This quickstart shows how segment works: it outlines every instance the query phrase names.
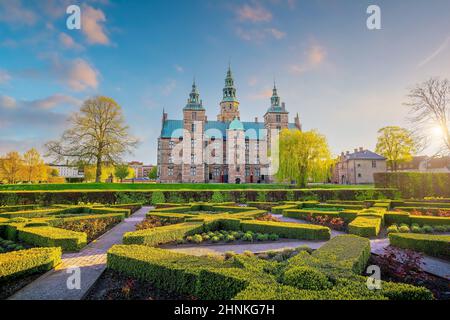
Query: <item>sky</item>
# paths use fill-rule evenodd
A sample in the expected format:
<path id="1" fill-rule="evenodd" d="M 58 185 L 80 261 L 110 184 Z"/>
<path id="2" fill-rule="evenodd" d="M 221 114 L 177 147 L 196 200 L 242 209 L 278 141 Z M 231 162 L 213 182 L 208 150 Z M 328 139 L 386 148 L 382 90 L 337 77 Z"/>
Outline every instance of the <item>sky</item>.
<path id="1" fill-rule="evenodd" d="M 177 1 L 109 0 L 76 1 L 72 0 L 0 0 L 0 154 L 13 150 L 24 151 L 34 146 L 44 153 L 44 142 L 58 138 L 68 125 L 67 119 L 87 98 L 98 95 L 111 96 L 122 107 L 132 134 L 140 139 L 139 147 L 124 159 L 156 164 L 157 139 L 160 133 L 163 107 L 172 119 L 181 119 L 194 76 L 209 119 L 215 119 L 218 114 L 227 67 L 231 63 L 240 104 L 241 121 L 252 121 L 257 116 L 261 120 L 270 103 L 271 89 L 275 78 L 281 99 L 290 113 L 290 121 L 298 113 L 304 130 L 315 129 L 325 135 L 334 154 L 360 147 L 375 149 L 378 128 L 389 125 L 409 126 L 406 94 L 411 87 L 432 77 L 450 78 L 450 1 L 446 0 L 260 0 L 181 0 Z M 368 5 L 377 4 L 381 10 L 381 30 L 369 30 L 366 25 Z M 66 8 L 74 4 L 81 8 L 81 30 L 68 30 Z"/>

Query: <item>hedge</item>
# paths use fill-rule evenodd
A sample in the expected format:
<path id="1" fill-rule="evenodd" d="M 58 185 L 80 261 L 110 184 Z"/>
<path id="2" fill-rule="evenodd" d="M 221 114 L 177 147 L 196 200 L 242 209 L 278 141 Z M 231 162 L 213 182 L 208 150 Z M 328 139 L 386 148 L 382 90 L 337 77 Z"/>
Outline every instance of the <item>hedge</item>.
<path id="1" fill-rule="evenodd" d="M 61 247 L 63 251 L 78 251 L 84 247 L 87 243 L 87 237 L 86 233 L 78 232 L 52 227 L 39 227 L 23 228 L 19 227 L 17 230 L 17 239 L 26 243 L 42 247 Z"/>
<path id="2" fill-rule="evenodd" d="M 110 204 L 116 204 L 119 198 L 123 195 L 137 202 L 141 202 L 147 205 L 151 204 L 152 192 L 162 192 L 169 203 L 171 200 L 171 196 L 174 194 L 184 202 L 188 202 L 192 199 L 197 202 L 202 201 L 210 201 L 215 190 L 197 190 L 175 189 L 173 190 L 156 190 L 152 191 L 144 190 L 136 190 L 132 191 L 122 190 L 92 190 L 76 191 L 72 190 L 48 191 L 0 191 L 0 205 L 5 204 L 34 204 L 38 203 L 42 205 L 61 204 L 95 203 Z M 303 199 L 313 197 L 320 201 L 324 201 L 333 199 L 348 200 L 352 200 L 363 192 L 369 192 L 375 196 L 386 198 L 395 198 L 396 193 L 396 189 L 372 189 L 363 188 L 359 189 L 275 189 L 265 190 L 267 201 L 276 202 L 289 200 L 290 194 L 294 193 L 294 199 Z M 254 189 L 244 189 L 240 190 L 220 190 L 231 202 L 239 202 L 243 197 L 247 201 L 257 201 L 258 192 L 262 190 Z"/>
<path id="3" fill-rule="evenodd" d="M 426 225 L 432 225 L 430 226 L 439 225 L 450 225 L 450 217 L 426 216 L 412 215 L 406 212 L 387 212 L 384 214 L 385 224 L 387 225 L 404 223 L 410 225 L 414 223 L 421 226 Z"/>
<path id="4" fill-rule="evenodd" d="M 274 214 L 282 214 L 284 210 L 290 209 L 294 209 L 298 208 L 298 204 L 287 204 L 283 205 L 275 206 L 271 208 L 271 212 Z"/>
<path id="5" fill-rule="evenodd" d="M 382 173 L 375 173 L 374 176 L 375 187 L 380 188 L 394 188 L 399 190 L 403 198 L 420 198 L 432 196 L 435 197 L 450 197 L 450 173 L 430 173 L 408 172 L 398 172 L 396 173 L 384 172 Z"/>
<path id="6" fill-rule="evenodd" d="M 141 230 L 132 232 L 128 232 L 124 234 L 123 239 L 123 244 L 140 244 L 152 246 L 169 242 L 177 240 L 187 235 L 192 235 L 201 232 L 203 229 L 203 224 L 198 222 L 187 222 L 184 223 L 169 225 L 161 227 Z"/>
<path id="7" fill-rule="evenodd" d="M 287 238 L 309 240 L 329 240 L 331 235 L 330 229 L 327 227 L 305 224 L 289 223 L 265 221 L 241 221 L 241 229 L 244 231 L 250 231 L 262 233 L 277 233 L 280 237 Z"/>
<path id="8" fill-rule="evenodd" d="M 369 240 L 355 235 L 341 235 L 333 238 L 317 250 L 313 252 L 313 256 L 320 259 L 328 259 L 331 255 L 342 266 L 346 266 L 354 272 L 360 274 L 364 271 L 370 256 L 371 249 Z"/>
<path id="9" fill-rule="evenodd" d="M 382 223 L 382 219 L 380 217 L 370 216 L 357 216 L 353 221 L 349 223 L 348 228 L 348 233 L 356 235 L 363 237 L 375 237 L 379 234 Z"/>
<path id="10" fill-rule="evenodd" d="M 437 235 L 421 234 L 399 233 L 390 233 L 389 238 L 390 244 L 397 247 L 406 249 L 410 249 L 422 252 L 432 256 L 443 257 L 450 258 L 450 235 Z"/>
<path id="11" fill-rule="evenodd" d="M 2 282 L 14 278 L 39 272 L 47 271 L 53 268 L 61 262 L 61 248 L 33 248 L 32 249 L 16 251 L 0 254 L 0 282 Z"/>
<path id="12" fill-rule="evenodd" d="M 193 295 L 202 299 L 230 299 L 245 286 L 245 282 L 226 275 L 226 267 L 231 267 L 231 265 L 217 259 L 206 257 L 200 257 L 192 256 L 151 247 L 135 245 L 115 245 L 107 252 L 107 267 L 134 277 L 138 279 L 151 282 L 157 288 L 186 295 Z M 216 269 L 219 273 L 211 272 Z"/>

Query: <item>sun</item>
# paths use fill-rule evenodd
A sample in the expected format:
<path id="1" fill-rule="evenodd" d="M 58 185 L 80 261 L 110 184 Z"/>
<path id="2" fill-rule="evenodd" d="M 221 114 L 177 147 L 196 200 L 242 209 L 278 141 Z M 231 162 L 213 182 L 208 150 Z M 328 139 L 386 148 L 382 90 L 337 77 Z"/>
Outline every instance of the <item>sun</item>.
<path id="1" fill-rule="evenodd" d="M 432 128 L 432 132 L 434 136 L 439 137 L 441 137 L 443 135 L 443 131 L 441 127 L 440 126 L 436 126 Z"/>

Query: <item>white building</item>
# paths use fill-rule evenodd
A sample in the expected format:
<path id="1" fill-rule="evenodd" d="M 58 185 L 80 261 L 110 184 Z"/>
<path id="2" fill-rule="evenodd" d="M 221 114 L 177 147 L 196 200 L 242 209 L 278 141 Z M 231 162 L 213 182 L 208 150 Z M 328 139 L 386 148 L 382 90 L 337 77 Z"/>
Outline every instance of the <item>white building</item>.
<path id="1" fill-rule="evenodd" d="M 50 164 L 49 167 L 58 171 L 58 176 L 71 179 L 84 179 L 84 172 L 77 167 L 76 166 L 64 165 L 58 165 Z"/>

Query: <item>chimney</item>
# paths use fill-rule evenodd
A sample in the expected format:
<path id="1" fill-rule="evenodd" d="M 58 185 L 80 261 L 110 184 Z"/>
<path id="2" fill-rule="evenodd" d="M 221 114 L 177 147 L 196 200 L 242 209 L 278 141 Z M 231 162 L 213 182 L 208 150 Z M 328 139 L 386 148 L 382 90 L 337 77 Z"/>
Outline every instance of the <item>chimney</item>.
<path id="1" fill-rule="evenodd" d="M 357 153 L 358 151 L 358 149 L 356 147 L 354 150 L 354 153 Z"/>
<path id="2" fill-rule="evenodd" d="M 255 123 L 258 123 L 258 117 L 255 117 Z"/>
<path id="3" fill-rule="evenodd" d="M 349 155 L 351 153 L 348 151 L 346 151 L 346 155 Z"/>
<path id="4" fill-rule="evenodd" d="M 359 151 L 362 152 L 364 151 L 364 148 L 363 147 L 359 147 Z"/>
<path id="5" fill-rule="evenodd" d="M 285 102 L 282 102 L 282 110 L 285 111 L 286 110 L 285 106 Z"/>
<path id="6" fill-rule="evenodd" d="M 205 122 L 208 122 L 207 116 L 205 114 Z"/>

